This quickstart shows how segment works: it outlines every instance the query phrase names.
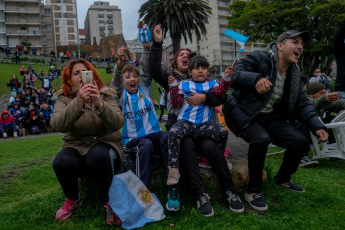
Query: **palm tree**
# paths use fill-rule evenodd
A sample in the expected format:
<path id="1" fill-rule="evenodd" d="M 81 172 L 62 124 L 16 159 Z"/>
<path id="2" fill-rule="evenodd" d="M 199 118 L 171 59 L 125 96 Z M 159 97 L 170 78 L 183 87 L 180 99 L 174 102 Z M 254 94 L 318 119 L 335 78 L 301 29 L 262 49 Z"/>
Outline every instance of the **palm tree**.
<path id="1" fill-rule="evenodd" d="M 139 10 L 139 16 L 152 30 L 156 25 L 161 24 L 163 31 L 163 35 L 165 38 L 168 29 L 173 42 L 173 52 L 176 53 L 180 46 L 181 36 L 187 43 L 187 35 L 191 42 L 192 40 L 192 32 L 194 31 L 198 40 L 201 38 L 201 35 L 206 35 L 207 30 L 206 25 L 209 17 L 212 13 L 207 1 L 201 0 L 149 0 L 143 4 Z"/>

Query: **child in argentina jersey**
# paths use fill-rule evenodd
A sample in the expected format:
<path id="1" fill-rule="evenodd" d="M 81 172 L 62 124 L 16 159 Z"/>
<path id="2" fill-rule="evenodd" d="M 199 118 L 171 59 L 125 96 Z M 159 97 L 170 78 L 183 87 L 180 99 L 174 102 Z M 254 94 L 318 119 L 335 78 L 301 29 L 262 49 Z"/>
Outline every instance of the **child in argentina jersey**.
<path id="1" fill-rule="evenodd" d="M 192 80 L 183 81 L 178 84 L 176 80 L 169 78 L 170 94 L 171 100 L 173 107 L 181 107 L 177 121 L 171 128 L 169 132 L 169 173 L 167 181 L 167 185 L 169 185 L 169 192 L 174 190 L 173 188 L 177 186 L 179 178 L 179 160 L 178 162 L 181 140 L 186 136 L 192 136 L 198 138 L 203 137 L 211 139 L 216 141 L 224 151 L 225 150 L 228 134 L 228 132 L 222 125 L 211 122 L 213 108 L 203 103 L 197 106 L 191 106 L 186 101 L 186 97 L 192 96 L 191 93 L 197 93 L 201 94 L 209 92 L 217 94 L 225 94 L 229 88 L 230 84 L 230 79 L 233 67 L 228 67 L 219 86 L 215 80 L 205 81 L 208 74 L 208 68 L 209 64 L 205 57 L 198 55 L 190 59 L 188 67 Z M 169 197 L 168 199 L 167 206 L 169 210 Z"/>
<path id="2" fill-rule="evenodd" d="M 149 75 L 147 70 L 150 50 L 150 47 L 144 45 L 144 50 L 142 55 L 141 70 L 141 77 L 140 77 L 138 68 L 133 65 L 124 65 L 125 58 L 125 54 L 127 51 L 127 47 L 121 47 L 118 51 L 119 60 L 115 66 L 114 75 L 111 85 L 111 87 L 118 91 L 118 103 L 121 108 L 126 120 L 122 130 L 122 141 L 125 147 L 130 149 L 134 148 L 138 148 L 138 154 L 136 160 L 137 175 L 143 182 L 147 186 L 150 182 L 150 162 L 152 155 L 163 155 L 166 165 L 168 161 L 168 132 L 162 132 L 158 121 L 154 106 L 150 98 L 149 88 L 150 88 L 152 80 Z"/>

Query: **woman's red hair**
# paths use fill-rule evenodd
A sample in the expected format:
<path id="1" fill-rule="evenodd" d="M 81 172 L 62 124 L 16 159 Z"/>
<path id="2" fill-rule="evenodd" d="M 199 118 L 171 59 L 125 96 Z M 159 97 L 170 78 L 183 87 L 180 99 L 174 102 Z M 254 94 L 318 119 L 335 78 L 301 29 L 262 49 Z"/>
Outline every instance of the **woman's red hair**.
<path id="1" fill-rule="evenodd" d="M 63 68 L 62 74 L 63 82 L 61 88 L 62 90 L 64 95 L 70 98 L 72 98 L 76 96 L 75 92 L 73 92 L 72 87 L 71 76 L 72 70 L 74 65 L 80 63 L 85 65 L 88 70 L 93 71 L 93 77 L 94 81 L 96 81 L 98 88 L 98 90 L 105 86 L 105 85 L 101 79 L 95 67 L 89 62 L 84 59 L 80 58 L 81 59 L 75 59 L 69 62 L 67 66 Z"/>

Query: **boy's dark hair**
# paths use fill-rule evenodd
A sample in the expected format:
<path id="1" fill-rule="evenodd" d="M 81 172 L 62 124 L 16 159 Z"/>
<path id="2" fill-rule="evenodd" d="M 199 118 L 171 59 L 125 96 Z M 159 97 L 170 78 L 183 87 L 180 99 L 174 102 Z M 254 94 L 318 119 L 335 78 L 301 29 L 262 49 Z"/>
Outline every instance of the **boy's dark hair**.
<path id="1" fill-rule="evenodd" d="M 123 73 L 127 72 L 131 73 L 133 72 L 139 75 L 137 76 L 140 76 L 139 70 L 136 66 L 131 64 L 126 64 L 128 65 L 125 65 L 122 71 Z"/>
<path id="2" fill-rule="evenodd" d="M 41 104 L 41 105 L 45 104 L 49 104 L 47 102 L 43 101 Z"/>
<path id="3" fill-rule="evenodd" d="M 205 57 L 201 55 L 196 55 L 196 53 L 191 53 L 189 56 L 190 59 L 189 60 L 188 69 L 191 70 L 195 68 L 198 68 L 200 66 L 208 68 L 210 64 L 209 63 Z"/>

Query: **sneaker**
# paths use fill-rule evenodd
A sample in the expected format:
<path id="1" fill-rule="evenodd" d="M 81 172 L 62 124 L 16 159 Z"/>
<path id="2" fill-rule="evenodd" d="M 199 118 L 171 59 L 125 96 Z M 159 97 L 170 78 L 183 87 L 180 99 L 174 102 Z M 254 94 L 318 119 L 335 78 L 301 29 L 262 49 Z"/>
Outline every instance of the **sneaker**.
<path id="1" fill-rule="evenodd" d="M 7 138 L 8 136 L 6 132 L 5 132 L 1 135 L 3 135 L 3 138 Z"/>
<path id="2" fill-rule="evenodd" d="M 311 160 L 308 156 L 304 156 L 301 160 L 299 166 L 300 167 L 302 168 L 315 167 L 319 165 L 319 162 L 315 160 Z"/>
<path id="3" fill-rule="evenodd" d="M 201 155 L 197 155 L 197 157 L 198 163 L 200 168 L 212 168 L 209 162 L 206 157 Z"/>
<path id="4" fill-rule="evenodd" d="M 13 138 L 14 136 L 15 138 L 19 136 L 18 135 L 17 132 L 14 132 L 13 134 Z"/>
<path id="5" fill-rule="evenodd" d="M 180 178 L 179 169 L 177 168 L 172 168 L 169 166 L 168 165 L 169 175 L 168 173 L 167 185 L 173 185 L 178 184 L 179 178 Z"/>
<path id="6" fill-rule="evenodd" d="M 204 193 L 199 197 L 197 199 L 197 209 L 200 214 L 206 217 L 209 217 L 214 215 L 214 212 L 212 207 L 209 201 L 210 198 L 208 194 Z"/>
<path id="7" fill-rule="evenodd" d="M 106 205 L 107 215 L 107 224 L 110 225 L 121 226 L 122 222 L 121 220 L 115 213 L 109 204 L 109 203 L 108 201 Z"/>
<path id="8" fill-rule="evenodd" d="M 168 201 L 166 204 L 166 208 L 170 211 L 178 211 L 180 206 L 180 200 L 178 187 L 176 185 L 174 186 L 169 186 Z"/>
<path id="9" fill-rule="evenodd" d="M 80 206 L 82 203 L 82 199 L 83 198 L 79 197 L 80 198 L 75 201 L 73 201 L 67 198 L 63 206 L 57 211 L 56 215 L 56 219 L 60 220 L 64 220 L 71 216 L 73 210 Z"/>
<path id="10" fill-rule="evenodd" d="M 246 192 L 244 196 L 246 200 L 252 208 L 258 211 L 265 211 L 269 208 L 268 207 L 266 203 L 263 199 L 262 197 L 262 193 L 254 193 Z"/>
<path id="11" fill-rule="evenodd" d="M 297 192 L 305 192 L 305 190 L 297 185 L 296 185 L 292 183 L 294 182 L 291 181 L 287 182 L 279 184 L 281 186 L 290 190 Z"/>
<path id="12" fill-rule="evenodd" d="M 227 199 L 229 203 L 229 209 L 235 212 L 243 212 L 244 210 L 244 206 L 241 201 L 241 200 L 238 196 L 238 194 L 230 191 L 227 191 L 226 193 L 228 197 Z"/>

